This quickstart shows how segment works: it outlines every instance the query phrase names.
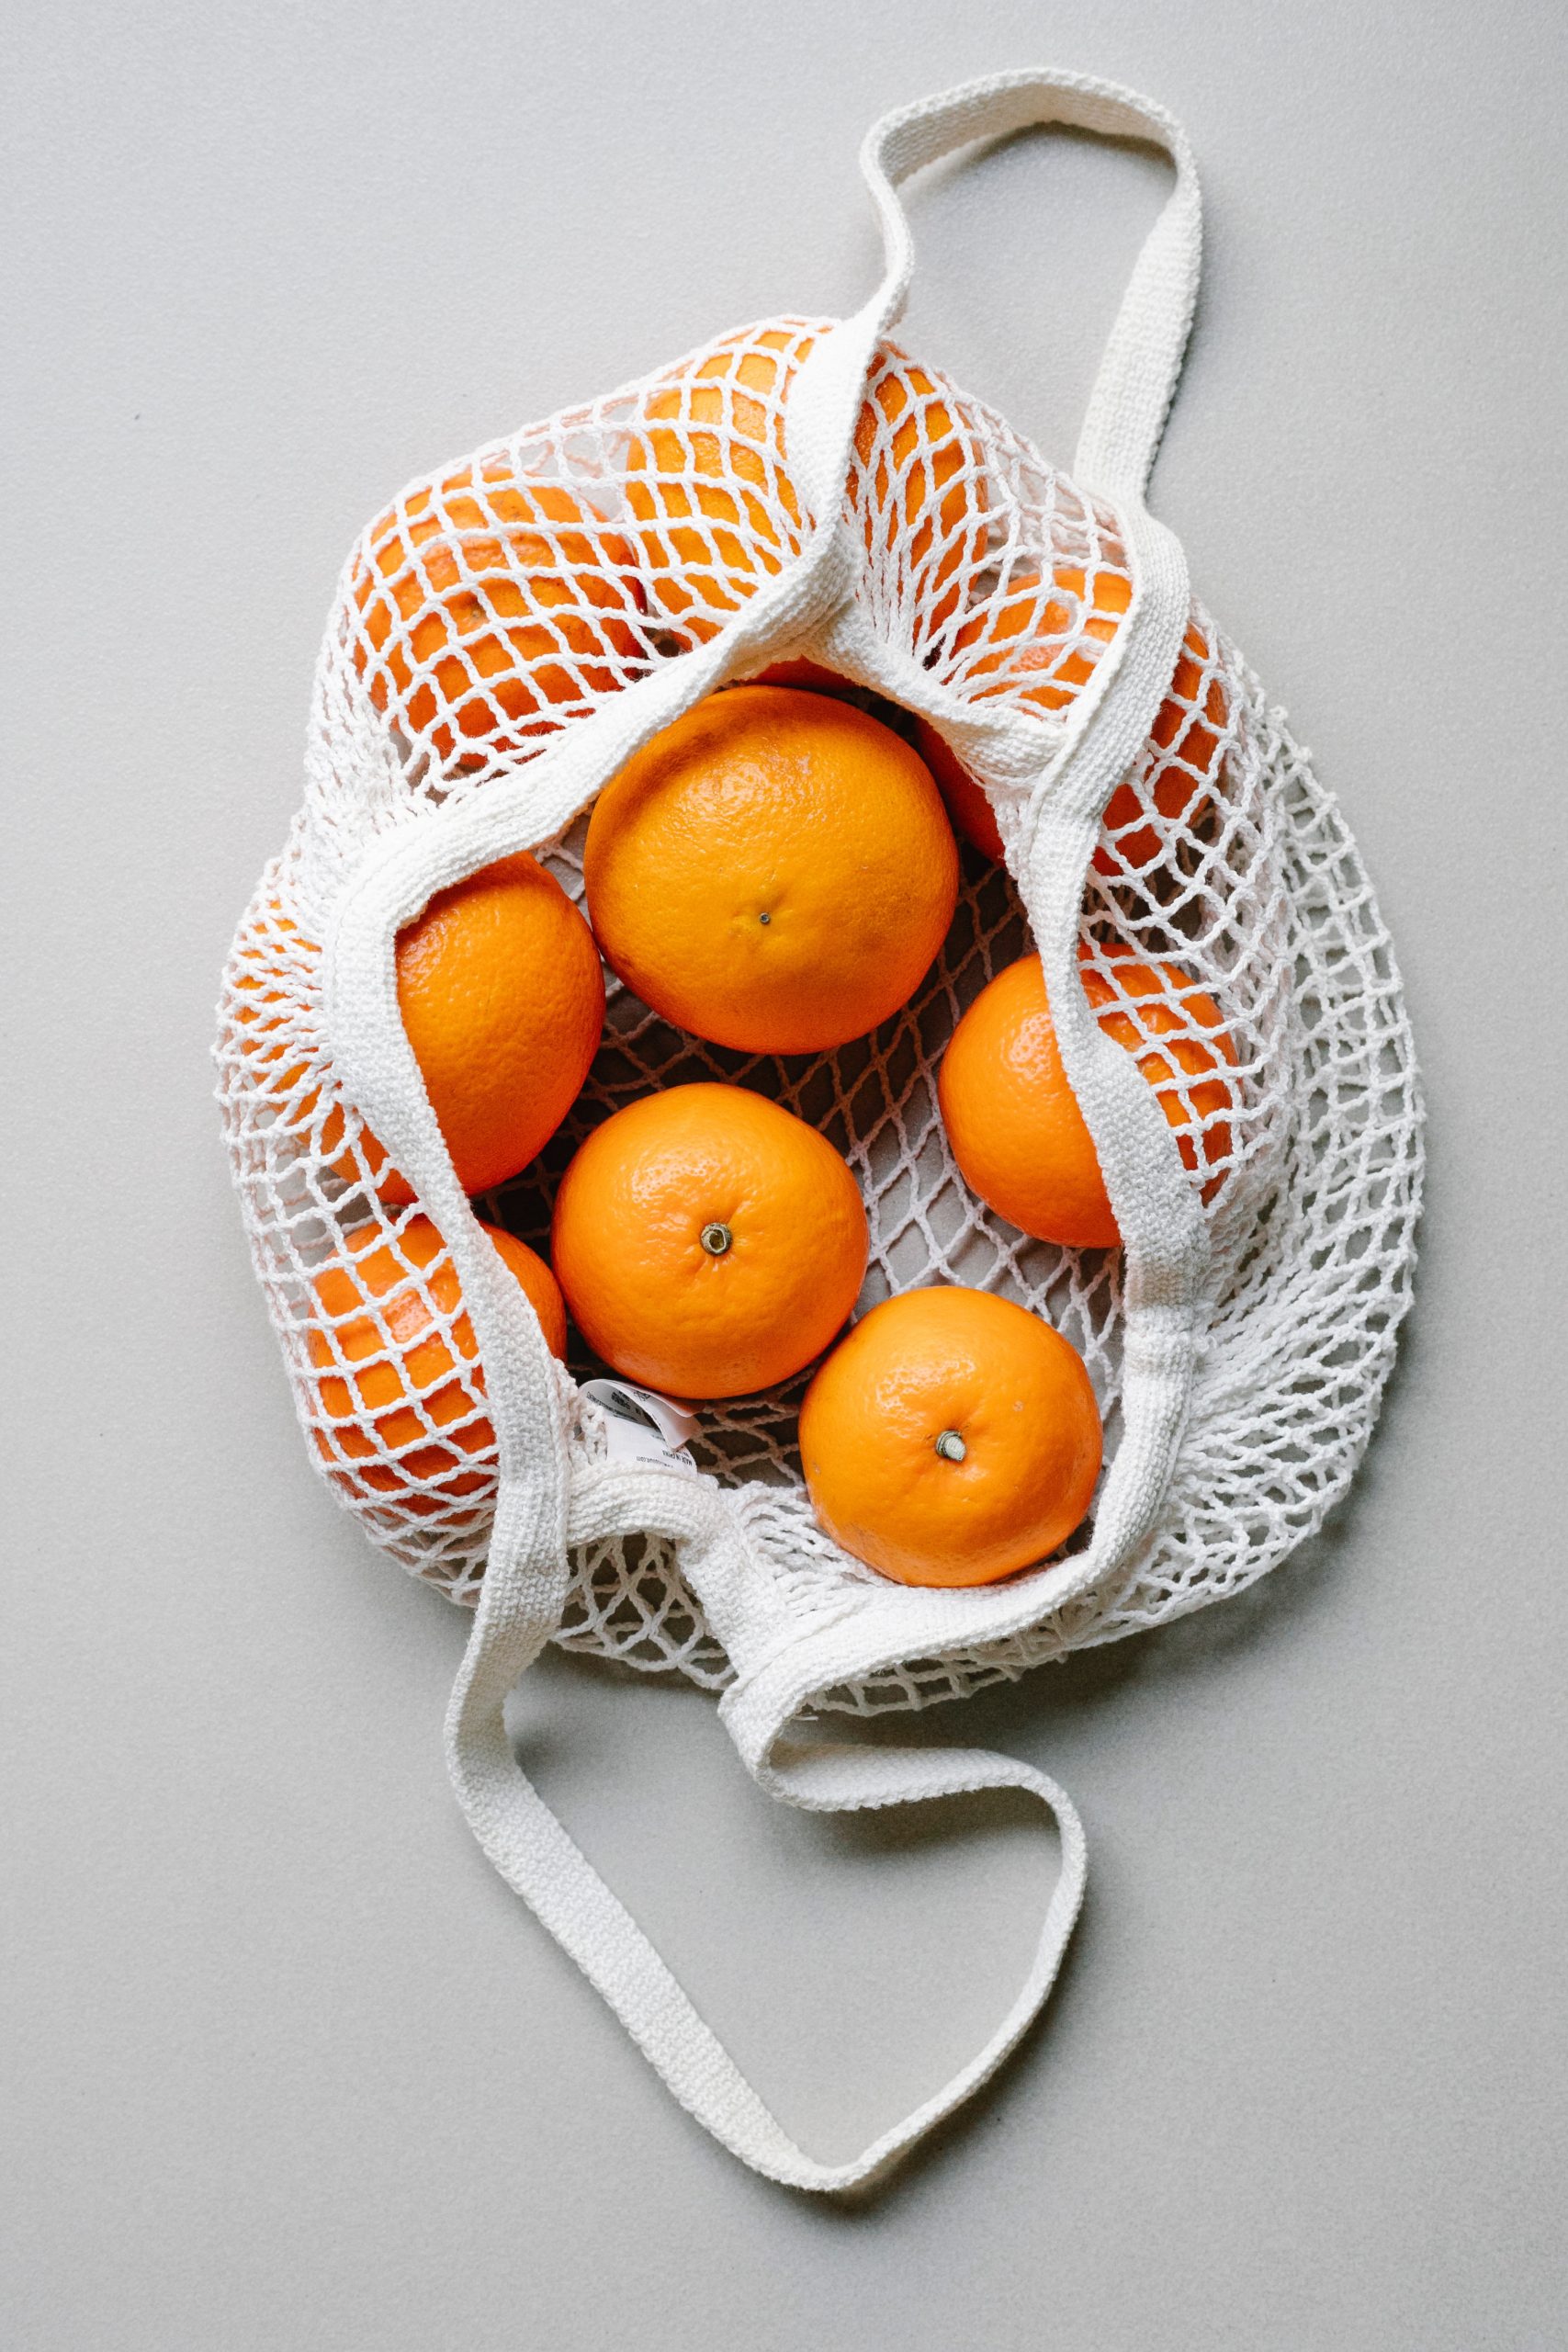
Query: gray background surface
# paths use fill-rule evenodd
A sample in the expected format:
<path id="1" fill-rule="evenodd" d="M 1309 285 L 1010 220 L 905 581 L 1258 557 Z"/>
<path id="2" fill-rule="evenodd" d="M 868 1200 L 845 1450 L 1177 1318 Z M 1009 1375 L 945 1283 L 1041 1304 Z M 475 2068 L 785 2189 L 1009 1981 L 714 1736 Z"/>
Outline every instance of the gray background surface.
<path id="1" fill-rule="evenodd" d="M 1563 2343 L 1564 1851 L 1562 1331 L 1564 374 L 1561 6 L 989 5 L 186 7 L 11 9 L 6 300 L 22 364 L 6 440 L 3 723 L 10 774 L 6 1443 L 14 1562 L 7 1641 L 7 2340 L 28 2352 L 489 2352 L 502 2346 L 929 2348 L 1508 2347 Z M 1010 1747 L 1063 1779 L 1088 1817 L 1091 1898 L 1048 2018 L 992 2093 L 871 2205 L 821 2206 L 750 2177 L 692 2127 L 478 1853 L 446 1792 L 437 1734 L 467 1621 L 376 1557 L 308 1470 L 226 1184 L 206 1062 L 217 973 L 235 919 L 296 803 L 309 673 L 339 560 L 358 526 L 409 473 L 769 310 L 852 307 L 876 258 L 853 153 L 876 111 L 982 69 L 1044 61 L 1130 80 L 1185 119 L 1205 173 L 1209 268 L 1190 366 L 1155 487 L 1201 588 L 1292 716 L 1354 821 L 1400 946 L 1431 1102 L 1431 1182 L 1418 1304 L 1377 1444 L 1331 1530 L 1248 1600 L 923 1721 L 922 1736 Z M 1007 1810 L 890 1833 L 782 1815 L 746 1785 L 705 1699 L 557 1660 L 526 1687 L 518 1724 L 544 1788 L 794 2129 L 843 2153 L 948 2072 L 1011 1992 L 1038 1910 L 1042 1846 Z M 1121 283 L 1168 179 L 1152 155 L 1033 135 L 917 188 L 920 270 L 905 336 L 1063 456 Z"/>

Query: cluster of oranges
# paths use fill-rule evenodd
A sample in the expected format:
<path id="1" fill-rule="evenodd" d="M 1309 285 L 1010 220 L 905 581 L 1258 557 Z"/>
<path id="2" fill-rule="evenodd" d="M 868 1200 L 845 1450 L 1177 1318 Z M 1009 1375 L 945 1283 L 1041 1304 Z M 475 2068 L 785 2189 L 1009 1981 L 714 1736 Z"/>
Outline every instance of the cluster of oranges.
<path id="1" fill-rule="evenodd" d="M 598 797 L 584 846 L 586 920 L 533 857 L 511 856 L 438 895 L 397 943 L 399 1005 L 431 1102 L 465 1190 L 484 1193 L 528 1166 L 578 1097 L 601 1041 L 604 963 L 649 1009 L 696 1037 L 756 1054 L 816 1055 L 866 1035 L 909 1001 L 938 955 L 956 908 L 959 831 L 992 858 L 1001 854 L 988 801 L 939 735 L 921 722 L 913 745 L 802 665 L 710 695 L 636 753 Z M 824 1136 L 771 1100 L 741 1086 L 688 1083 L 637 1099 L 593 1129 L 567 1169 L 554 1198 L 549 1265 L 508 1234 L 490 1236 L 564 1357 L 568 1311 L 591 1351 L 624 1377 L 686 1399 L 732 1398 L 784 1382 L 824 1353 L 799 1415 L 801 1461 L 818 1518 L 845 1550 L 905 1583 L 972 1586 L 1011 1574 L 1054 1551 L 1087 1513 L 1100 1466 L 1101 1428 L 1090 1381 L 1075 1350 L 1039 1318 L 992 1295 L 952 1286 L 908 1292 L 870 1310 L 840 1339 L 866 1272 L 868 1227 L 854 1174 Z M 379 690 L 424 697 L 418 723 L 453 752 L 466 737 L 538 733 L 580 687 L 539 660 L 538 632 L 569 648 L 578 682 L 631 624 L 610 594 L 587 599 L 574 582 L 573 534 L 604 531 L 558 490 L 486 477 L 483 509 L 493 560 L 467 545 L 460 572 L 413 500 L 372 549 L 355 592 Z M 385 1448 L 417 1479 L 430 1423 L 464 1454 L 489 1448 L 471 1329 L 434 1227 L 416 1214 L 396 1234 L 369 1223 L 346 1236 L 347 1261 L 319 1275 L 311 1354 L 339 1455 L 363 1461 Z M 1038 956 L 997 976 L 957 1024 L 939 1072 L 940 1111 L 959 1170 L 982 1200 L 1029 1235 L 1077 1247 L 1112 1248 L 1120 1238 L 1092 1142 L 1062 1069 Z M 701 382 L 682 387 L 686 473 L 665 462 L 653 408 L 627 493 L 633 520 L 668 556 L 665 608 L 700 555 L 712 570 L 682 618 L 750 592 L 788 552 L 759 523 L 732 381 L 721 384 L 728 435 L 704 456 Z M 1235 1056 L 1219 1008 L 1175 967 L 1101 948 L 1083 981 L 1104 1032 L 1134 1056 L 1198 1173 L 1226 1158 Z M 1145 867 L 1214 771 L 1228 710 L 1219 685 L 1197 701 L 1211 650 L 1194 626 L 1154 732 L 1165 762 L 1151 808 L 1125 783 L 1108 812 L 1108 837 L 1124 870 Z M 1120 574 L 1018 581 L 968 651 L 970 694 L 986 695 L 991 664 L 1015 679 L 1069 599 L 1107 643 L 1127 605 Z M 952 548 L 959 428 L 945 408 L 919 421 L 932 454 L 902 518 L 906 548 Z M 1090 671 L 1056 660 L 1027 688 L 1060 709 Z M 361 1152 L 383 1202 L 413 1197 L 373 1136 Z M 874 388 L 883 434 L 906 428 L 897 398 Z M 773 460 L 766 412 L 756 402 L 754 468 Z M 443 487 L 447 521 L 466 492 L 456 478 Z"/>

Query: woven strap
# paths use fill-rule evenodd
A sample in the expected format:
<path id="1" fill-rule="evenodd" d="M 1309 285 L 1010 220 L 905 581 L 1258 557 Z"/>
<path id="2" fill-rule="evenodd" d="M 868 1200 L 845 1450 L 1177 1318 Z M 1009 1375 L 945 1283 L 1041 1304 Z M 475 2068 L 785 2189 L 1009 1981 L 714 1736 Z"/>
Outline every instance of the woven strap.
<path id="1" fill-rule="evenodd" d="M 942 2087 L 848 2164 L 821 2164 L 797 2146 L 747 2082 L 637 1924 L 579 1849 L 522 1771 L 513 1753 L 503 1716 L 505 1697 L 558 1623 L 559 1599 L 515 1547 L 502 1545 L 489 1558 L 472 1635 L 456 1684 L 447 1720 L 447 1757 L 453 1785 L 474 1834 L 493 1865 L 595 1986 L 677 2098 L 715 2138 L 754 2170 L 791 2186 L 819 2191 L 845 2190 L 871 2181 L 993 2074 L 1026 2030 L 1051 1986 L 1082 1900 L 1086 1855 L 1079 1818 L 1060 1789 L 1028 1765 L 980 1750 L 776 1748 L 757 1777 L 777 1797 L 809 1810 L 833 1812 L 891 1806 L 992 1789 L 1020 1789 L 1037 1798 L 1060 1826 L 1061 1860 L 1032 1965 L 1018 1996 L 982 2050 Z M 688 1487 L 699 1516 L 708 1498 Z M 695 1518 L 689 1537 L 701 1540 Z"/>
<path id="2" fill-rule="evenodd" d="M 1027 69 L 976 80 L 893 111 L 873 125 L 863 145 L 860 165 L 880 218 L 886 273 L 873 298 L 808 360 L 790 400 L 790 458 L 800 463 L 809 503 L 819 514 L 848 461 L 848 448 L 808 446 L 820 439 L 818 402 L 842 411 L 839 377 L 863 379 L 876 344 L 902 314 L 913 270 L 914 241 L 897 189 L 907 177 L 967 143 L 1055 122 L 1104 135 L 1145 139 L 1168 152 L 1176 168 L 1176 186 L 1143 247 L 1106 345 L 1090 397 L 1071 472 L 1080 487 L 1141 506 L 1182 362 L 1197 297 L 1201 258 L 1201 199 L 1195 164 L 1181 125 L 1155 103 L 1113 84 L 1078 75 Z"/>
<path id="3" fill-rule="evenodd" d="M 1018 1789 L 1036 1798 L 1059 1826 L 1061 1858 L 1031 1966 L 1012 2005 L 981 2050 L 949 2082 L 848 2164 L 822 2164 L 800 2150 L 746 2081 L 647 1939 L 519 1770 L 502 1715 L 507 1694 L 558 1625 L 567 1590 L 564 1465 L 558 1459 L 504 1483 L 478 1611 L 446 1722 L 447 1761 L 457 1796 L 484 1852 L 601 1993 L 682 2104 L 726 2147 L 758 2172 L 799 2188 L 829 2192 L 858 2188 L 884 2171 L 988 2078 L 1018 2041 L 1047 1996 L 1081 1904 L 1086 1858 L 1081 1824 L 1064 1792 L 1029 1765 L 985 1751 L 799 1747 L 769 1736 L 748 1758 L 759 1782 L 785 1803 L 825 1812 L 886 1807 L 992 1789 Z M 870 132 L 861 160 L 883 223 L 886 272 L 871 301 L 818 345 L 795 383 L 786 414 L 790 463 L 820 525 L 800 571 L 820 572 L 818 597 L 832 593 L 832 538 L 865 374 L 877 343 L 900 312 L 912 268 L 912 243 L 896 184 L 958 145 L 1034 123 L 1062 121 L 1110 135 L 1151 137 L 1174 157 L 1178 185 L 1145 247 L 1113 329 L 1089 404 L 1075 469 L 1082 482 L 1132 509 L 1154 539 L 1153 586 L 1159 586 L 1159 528 L 1143 515 L 1143 495 L 1182 356 L 1195 296 L 1200 251 L 1197 181 L 1182 131 L 1161 109 L 1128 92 L 1078 76 L 1029 71 L 977 82 L 885 117 Z M 387 938 L 390 898 L 375 921 L 365 914 L 363 953 L 341 957 L 348 1035 L 370 1036 L 380 1023 L 389 1059 L 407 1060 L 384 951 L 378 971 L 371 950 Z M 417 1181 L 428 1180 L 452 1215 L 454 1257 L 468 1278 L 456 1182 L 425 1122 L 402 1123 L 397 1086 L 379 1098 L 373 1056 L 364 1069 L 369 1113 Z M 694 1586 L 721 1507 L 712 1491 L 686 1479 L 673 1485 L 660 1531 L 682 1541 Z M 1185 610 L 1185 572 L 1156 601 L 1179 617 Z M 543 1347 L 518 1314 L 516 1342 Z M 525 1458 L 502 1425 L 503 1460 Z M 794 583 L 780 578 L 771 598 L 788 596 Z M 505 1395 L 498 1384 L 498 1425 L 505 1422 Z"/>

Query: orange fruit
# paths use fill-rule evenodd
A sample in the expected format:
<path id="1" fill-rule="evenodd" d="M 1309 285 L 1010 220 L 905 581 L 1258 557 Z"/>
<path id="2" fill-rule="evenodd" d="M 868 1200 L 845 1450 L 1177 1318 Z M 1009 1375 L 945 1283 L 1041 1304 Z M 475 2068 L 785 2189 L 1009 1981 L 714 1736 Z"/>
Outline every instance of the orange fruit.
<path id="1" fill-rule="evenodd" d="M 279 899 L 274 894 L 250 910 L 228 1014 L 237 1031 L 250 1085 L 280 1129 L 310 1136 L 321 1103 L 320 1085 L 302 1094 L 300 1086 L 313 1059 L 309 1035 L 317 1025 L 310 1011 L 320 949 L 283 910 Z M 334 1110 L 327 1113 L 328 1152 L 335 1152 L 342 1141 L 343 1115 Z"/>
<path id="2" fill-rule="evenodd" d="M 629 438 L 626 494 L 649 601 L 693 643 L 710 640 L 769 575 L 778 573 L 804 539 L 801 505 L 785 468 L 783 402 L 791 375 L 812 345 L 798 331 L 774 329 L 724 337 L 660 381 L 644 396 Z"/>
<path id="3" fill-rule="evenodd" d="M 315 1443 L 335 1483 L 361 1501 L 391 1501 L 418 1515 L 434 1515 L 483 1487 L 489 1471 L 474 1461 L 493 1452 L 494 1431 L 479 1403 L 486 1384 L 458 1282 L 436 1227 L 418 1214 L 392 1231 L 376 1224 L 364 1224 L 343 1236 L 350 1263 L 329 1265 L 311 1280 L 318 1316 L 307 1331 L 307 1349 L 316 1379 Z M 485 1226 L 488 1237 L 531 1301 L 552 1354 L 564 1360 L 567 1332 L 564 1303 L 551 1271 L 537 1255 L 508 1233 Z"/>
<path id="4" fill-rule="evenodd" d="M 1213 778 L 1230 717 L 1230 700 L 1205 631 L 1193 620 L 1188 628 L 1167 696 L 1150 732 L 1152 792 L 1145 778 L 1125 779 L 1111 795 L 1102 820 L 1106 835 L 1094 851 L 1094 867 L 1112 879 L 1140 874 L 1157 862 L 1165 846 L 1165 829 L 1151 820 L 1151 809 L 1169 824 L 1195 821 L 1207 799 L 1204 788 Z M 957 644 L 1010 646 L 1032 621 L 1039 630 L 1016 655 L 992 649 L 971 666 L 967 674 L 995 681 L 976 688 L 976 699 L 998 693 L 1038 667 L 1045 674 L 1022 695 L 1053 710 L 1064 707 L 1091 674 L 1095 657 L 1077 650 L 1061 658 L 1063 638 L 1072 627 L 1072 607 L 1055 596 L 1039 605 L 1040 575 L 1035 571 L 1019 583 L 1018 591 L 993 616 L 978 616 L 957 631 Z M 921 719 L 917 739 L 959 832 L 995 863 L 1004 853 L 987 797 L 937 731 Z M 1082 624 L 1089 637 L 1108 644 L 1130 602 L 1130 584 L 1120 573 L 1105 572 L 1095 576 L 1094 604 Z M 1061 570 L 1055 580 L 1082 603 L 1083 572 Z"/>
<path id="5" fill-rule="evenodd" d="M 718 1397 L 747 1394 L 790 1377 L 829 1343 L 854 1306 L 869 1250 L 865 1215 L 851 1170 L 819 1134 L 771 1100 L 737 1087 L 698 1082 L 645 1097 L 621 1109 L 591 1135 L 569 1166 L 556 1197 L 551 1257 L 575 1321 L 592 1350 L 623 1376 L 682 1397 Z"/>
<path id="6" fill-rule="evenodd" d="M 584 870 L 589 913 L 604 958 L 641 1001 L 696 1035 L 742 1050 L 783 1054 L 821 1051 L 869 1032 L 907 1001 L 939 951 L 955 908 L 959 868 L 953 834 L 929 770 L 903 739 L 849 703 L 802 690 L 747 684 L 707 697 L 638 751 L 599 796 L 586 838 Z"/>
<path id="7" fill-rule="evenodd" d="M 814 346 L 815 334 L 798 326 L 736 333 L 705 348 L 646 393 L 631 431 L 626 491 L 649 603 L 693 643 L 708 640 L 803 544 L 809 520 L 786 465 L 784 409 L 793 378 Z M 960 572 L 983 561 L 987 542 L 980 446 L 931 377 L 889 347 L 874 361 L 855 433 L 856 467 L 850 487 L 869 553 L 894 552 L 901 592 L 913 594 L 928 629 L 952 616 L 964 593 Z"/>
<path id="8" fill-rule="evenodd" d="M 772 663 L 743 683 L 776 685 L 820 692 L 851 693 L 854 691 L 852 682 L 810 659 L 797 658 Z"/>
<path id="9" fill-rule="evenodd" d="M 931 723 L 922 718 L 917 721 L 917 746 L 935 781 L 955 830 L 993 864 L 1003 862 L 1004 850 L 993 807 L 984 789 L 968 772 L 946 741 Z"/>
<path id="10" fill-rule="evenodd" d="M 1093 854 L 1096 870 L 1113 878 L 1142 873 L 1158 861 L 1165 846 L 1166 830 L 1150 820 L 1151 807 L 1168 824 L 1197 822 L 1211 797 L 1204 788 L 1213 781 L 1230 717 L 1230 697 L 1213 667 L 1214 650 L 1196 621 L 1189 624 L 1167 698 L 1161 705 L 1150 733 L 1152 792 L 1145 778 L 1123 780 L 1111 797 L 1102 820 L 1105 835 Z"/>
<path id="11" fill-rule="evenodd" d="M 1067 707 L 1092 675 L 1103 648 L 1112 641 L 1132 600 L 1131 582 L 1119 569 L 1098 570 L 1087 582 L 1083 569 L 1059 565 L 1048 575 L 1034 566 L 1015 571 L 1006 580 L 1000 600 L 988 603 L 962 624 L 953 636 L 954 656 L 955 682 L 971 700 L 1014 693 L 1024 702 L 1055 713 Z"/>
<path id="12" fill-rule="evenodd" d="M 1080 1357 L 1062 1337 L 1022 1307 L 990 1294 L 958 1287 L 919 1289 L 894 1297 L 867 1313 L 821 1366 L 807 1391 L 799 1419 L 800 1453 L 812 1504 L 822 1525 L 841 1547 L 889 1577 L 909 1585 L 959 1587 L 989 1583 L 1039 1561 L 1066 1540 L 1089 1508 L 1101 1461 L 1101 1427 L 1094 1392 Z"/>
<path id="13" fill-rule="evenodd" d="M 1006 967 L 970 1006 L 953 1034 L 939 1075 L 939 1102 L 949 1142 L 966 1183 L 999 1215 L 1035 1238 L 1079 1248 L 1114 1248 L 1121 1238 L 1091 1136 L 1063 1069 L 1038 954 Z M 1116 985 L 1090 964 L 1081 967 L 1085 990 L 1105 1034 L 1130 1052 L 1156 1093 L 1189 1170 L 1219 1168 L 1229 1157 L 1232 1135 L 1223 1114 L 1234 1109 L 1235 1049 L 1216 1003 L 1171 964 L 1140 962 L 1130 952 L 1100 947 L 1097 954 L 1115 960 Z"/>
<path id="14" fill-rule="evenodd" d="M 563 484 L 526 479 L 503 452 L 475 461 L 411 493 L 372 525 L 350 578 L 350 593 L 361 620 L 350 654 L 374 704 L 410 735 L 428 741 L 439 760 L 471 768 L 557 728 L 646 666 L 649 652 L 637 624 L 643 608 L 632 547 Z"/>
<path id="15" fill-rule="evenodd" d="M 485 1191 L 519 1172 L 541 1149 L 579 1093 L 600 1042 L 604 1007 L 604 972 L 589 928 L 555 879 L 532 856 L 521 854 L 494 863 L 433 898 L 421 918 L 399 934 L 396 950 L 399 1001 L 406 1031 L 460 1182 L 468 1193 Z M 387 1202 L 407 1202 L 414 1196 L 400 1173 L 386 1169 L 383 1148 L 367 1132 L 362 1144 L 368 1170 Z"/>
<path id="16" fill-rule="evenodd" d="M 892 578 L 883 580 L 883 592 L 915 606 L 917 637 L 937 630 L 957 611 L 964 595 L 965 579 L 984 563 L 988 540 L 984 450 L 954 404 L 928 373 L 890 346 L 879 351 L 867 379 L 866 397 L 857 418 L 850 495 L 862 518 L 864 544 L 879 571 L 891 557 Z"/>

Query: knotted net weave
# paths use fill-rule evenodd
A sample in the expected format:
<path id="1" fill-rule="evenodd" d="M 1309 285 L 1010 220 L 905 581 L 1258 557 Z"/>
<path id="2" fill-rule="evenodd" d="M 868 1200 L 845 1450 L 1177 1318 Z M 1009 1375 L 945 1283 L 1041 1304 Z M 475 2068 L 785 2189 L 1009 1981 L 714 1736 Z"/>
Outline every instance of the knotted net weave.
<path id="1" fill-rule="evenodd" d="M 809 524 L 786 459 L 789 385 L 826 323 L 789 318 L 741 330 L 606 398 L 546 420 L 413 483 L 360 538 L 341 581 L 315 684 L 303 811 L 243 921 L 225 975 L 217 1058 L 226 1131 L 253 1250 L 315 1464 L 375 1542 L 457 1601 L 472 1601 L 483 1573 L 499 1474 L 478 1351 L 444 1251 L 413 1247 L 417 1209 L 380 1199 L 381 1152 L 335 1077 L 321 1013 L 322 948 L 339 897 L 373 839 L 525 769 L 563 730 L 715 637 L 800 553 Z M 817 1694 L 819 1706 L 860 1712 L 925 1704 L 1189 1611 L 1248 1585 L 1314 1529 L 1348 1483 L 1371 1428 L 1409 1289 L 1420 1172 L 1418 1080 L 1390 942 L 1339 812 L 1231 643 L 1196 605 L 1166 701 L 1137 764 L 1110 802 L 1082 891 L 1081 955 L 1112 996 L 1120 1039 L 1188 1115 L 1182 1159 L 1211 1229 L 1206 1337 L 1190 1411 L 1154 1539 L 1120 1590 L 1082 1596 L 1001 1642 L 944 1651 Z M 847 684 L 889 725 L 950 724 L 1013 844 L 1017 790 L 963 724 L 1005 709 L 1051 753 L 1115 644 L 1134 585 L 1117 520 L 988 411 L 886 344 L 865 385 L 843 512 L 869 652 Z M 966 847 L 959 910 L 942 954 L 913 1001 L 874 1035 L 821 1057 L 747 1057 L 676 1032 L 610 979 L 605 1035 L 579 1103 L 535 1166 L 479 1210 L 541 1246 L 556 1180 L 583 1136 L 614 1108 L 658 1086 L 715 1077 L 766 1091 L 822 1130 L 856 1172 L 871 1227 L 864 1305 L 930 1282 L 993 1288 L 1047 1318 L 1083 1353 L 1106 1420 L 1108 1467 L 1120 1435 L 1120 1254 L 1067 1250 L 1024 1238 L 967 1192 L 936 1116 L 935 1071 L 955 1021 L 988 980 L 1032 944 L 1010 871 Z M 804 1375 L 783 1389 L 701 1411 L 697 1470 L 735 1490 L 755 1558 L 806 1618 L 874 1577 L 817 1527 L 794 1446 Z M 634 1533 L 578 1549 L 562 1644 L 718 1688 L 731 1669 L 667 1542 Z M 1124 973 L 1155 961 L 1221 1008 L 1231 1060 L 1219 1087 L 1199 1085 Z M 582 816 L 537 852 L 574 899 L 581 895 Z M 604 1450 L 600 1411 L 563 1381 L 561 1400 L 583 1460 Z M 819 646 L 774 646 L 773 662 L 809 660 Z"/>

